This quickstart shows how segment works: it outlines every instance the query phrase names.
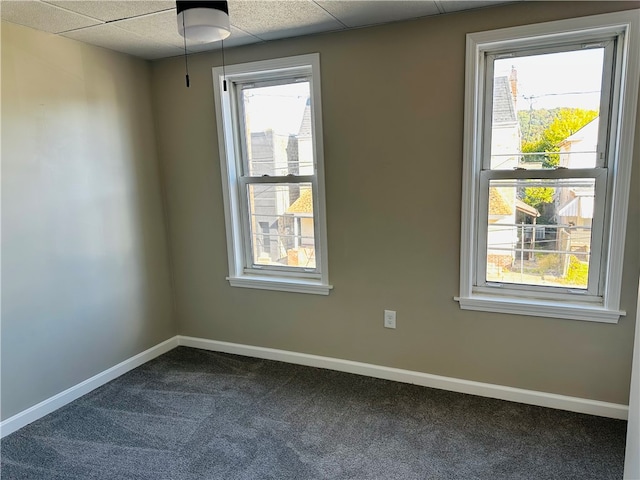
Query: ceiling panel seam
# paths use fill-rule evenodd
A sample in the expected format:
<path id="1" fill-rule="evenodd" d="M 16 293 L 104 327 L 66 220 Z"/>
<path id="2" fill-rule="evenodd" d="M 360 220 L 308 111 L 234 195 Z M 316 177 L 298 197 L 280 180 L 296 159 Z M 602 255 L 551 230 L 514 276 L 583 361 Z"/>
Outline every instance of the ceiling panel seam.
<path id="1" fill-rule="evenodd" d="M 117 19 L 104 21 L 105 24 L 108 24 L 116 22 L 144 17 L 155 15 L 160 13 L 164 13 L 170 11 L 175 10 L 175 8 L 169 8 L 167 9 L 161 10 L 154 12 L 147 13 L 125 17 Z"/>
<path id="2" fill-rule="evenodd" d="M 83 17 L 100 23 L 104 25 L 105 21 L 99 19 L 85 14 L 79 13 L 69 9 L 62 7 L 61 6 L 44 1 L 38 0 L 38 2 L 46 5 L 55 9 L 61 10 L 67 13 L 77 16 Z M 87 26 L 82 28 L 88 28 Z M 60 33 L 65 33 L 63 32 L 57 32 Z"/>
<path id="3" fill-rule="evenodd" d="M 434 0 L 434 3 L 439 13 L 442 14 L 446 13 L 446 11 L 441 3 L 442 2 L 438 0 Z"/>
<path id="4" fill-rule="evenodd" d="M 311 1 L 316 5 L 316 6 L 320 8 L 329 15 L 346 29 L 350 27 L 347 25 L 329 11 L 319 4 L 314 0 Z"/>

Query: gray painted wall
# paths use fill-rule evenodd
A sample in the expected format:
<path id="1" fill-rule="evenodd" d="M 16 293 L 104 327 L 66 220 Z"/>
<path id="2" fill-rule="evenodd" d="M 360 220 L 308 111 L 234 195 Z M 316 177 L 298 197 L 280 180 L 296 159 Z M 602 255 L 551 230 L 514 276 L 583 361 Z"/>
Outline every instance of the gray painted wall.
<path id="1" fill-rule="evenodd" d="M 167 248 L 153 122 L 148 62 L 11 24 L 2 23 L 2 338 L 1 342 L 2 420 L 86 379 L 174 335 Z"/>
<path id="2" fill-rule="evenodd" d="M 335 288 L 328 297 L 234 288 L 227 284 L 227 260 L 211 69 L 221 64 L 219 52 L 190 57 L 191 89 L 184 87 L 184 60 L 178 57 L 153 63 L 152 82 L 160 161 L 164 172 L 175 283 L 177 323 L 180 334 L 329 356 L 485 382 L 625 404 L 628 400 L 638 279 L 639 255 L 640 133 L 637 137 L 621 307 L 629 313 L 615 325 L 501 314 L 461 311 L 452 298 L 458 293 L 464 82 L 465 33 L 637 7 L 637 2 L 529 2 L 350 31 L 271 42 L 226 51 L 227 64 L 317 52 L 321 55 L 329 246 L 330 280 Z M 398 311 L 398 330 L 392 331 L 381 326 L 384 308 Z"/>

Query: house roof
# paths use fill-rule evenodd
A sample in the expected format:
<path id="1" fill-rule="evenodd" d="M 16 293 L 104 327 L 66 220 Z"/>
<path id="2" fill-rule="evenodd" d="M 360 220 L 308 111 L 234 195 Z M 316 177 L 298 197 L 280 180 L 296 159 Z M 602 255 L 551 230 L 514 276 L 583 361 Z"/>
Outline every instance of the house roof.
<path id="1" fill-rule="evenodd" d="M 594 186 L 586 186 L 584 187 L 573 187 L 570 191 L 577 197 L 593 197 L 594 195 Z"/>
<path id="2" fill-rule="evenodd" d="M 295 214 L 312 214 L 313 212 L 312 190 L 309 188 L 301 189 L 299 198 L 291 204 L 286 213 Z"/>
<path id="3" fill-rule="evenodd" d="M 516 210 L 517 210 L 530 216 L 537 217 L 541 216 L 540 215 L 539 211 L 535 208 L 527 204 L 520 200 L 516 199 Z"/>
<path id="4" fill-rule="evenodd" d="M 514 205 L 501 193 L 499 188 L 495 187 L 491 187 L 489 190 L 489 215 L 511 215 L 514 211 Z M 515 199 L 515 210 L 519 211 L 527 215 L 534 217 L 539 217 L 540 215 L 539 211 L 535 208 L 518 199 Z"/>
<path id="5" fill-rule="evenodd" d="M 311 137 L 312 133 L 311 117 L 310 102 L 310 98 L 308 98 L 306 104 L 301 123 L 297 137 Z"/>
<path id="6" fill-rule="evenodd" d="M 585 196 L 578 196 L 570 201 L 557 212 L 557 215 L 563 217 L 570 217 L 593 218 L 594 204 L 594 200 L 593 196 L 589 197 Z"/>
<path id="7" fill-rule="evenodd" d="M 517 119 L 513 96 L 510 85 L 508 76 L 501 76 L 494 79 L 493 102 L 493 123 L 517 123 Z"/>
<path id="8" fill-rule="evenodd" d="M 490 187 L 489 190 L 489 215 L 509 215 L 513 213 L 513 206 L 504 197 L 496 187 Z"/>

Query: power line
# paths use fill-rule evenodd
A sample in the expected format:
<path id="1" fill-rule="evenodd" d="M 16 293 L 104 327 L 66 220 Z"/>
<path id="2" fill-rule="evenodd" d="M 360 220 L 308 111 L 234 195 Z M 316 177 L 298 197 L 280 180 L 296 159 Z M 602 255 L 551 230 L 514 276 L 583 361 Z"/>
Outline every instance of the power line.
<path id="1" fill-rule="evenodd" d="M 531 100 L 539 98 L 554 96 L 577 95 L 600 93 L 600 90 L 594 90 L 592 91 L 581 91 L 571 92 L 551 93 L 537 94 L 527 95 L 522 94 L 519 96 L 525 100 Z"/>

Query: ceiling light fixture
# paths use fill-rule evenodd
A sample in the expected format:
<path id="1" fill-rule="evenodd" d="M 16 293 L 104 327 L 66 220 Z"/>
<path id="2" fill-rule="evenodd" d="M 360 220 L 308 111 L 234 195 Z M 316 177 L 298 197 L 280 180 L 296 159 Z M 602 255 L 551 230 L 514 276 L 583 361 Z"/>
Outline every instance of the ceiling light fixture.
<path id="1" fill-rule="evenodd" d="M 223 69 L 224 67 L 224 39 L 228 37 L 231 33 L 227 1 L 208 1 L 176 1 L 176 7 L 178 31 L 184 40 L 185 77 L 187 89 L 190 87 L 187 50 L 187 39 L 194 42 L 202 44 L 210 43 L 218 41 L 222 41 L 222 47 Z M 226 78 L 223 85 L 226 92 Z"/>
<path id="2" fill-rule="evenodd" d="M 227 1 L 176 1 L 178 31 L 184 38 L 197 43 L 210 43 L 222 40 L 228 37 L 231 33 L 230 26 Z"/>

